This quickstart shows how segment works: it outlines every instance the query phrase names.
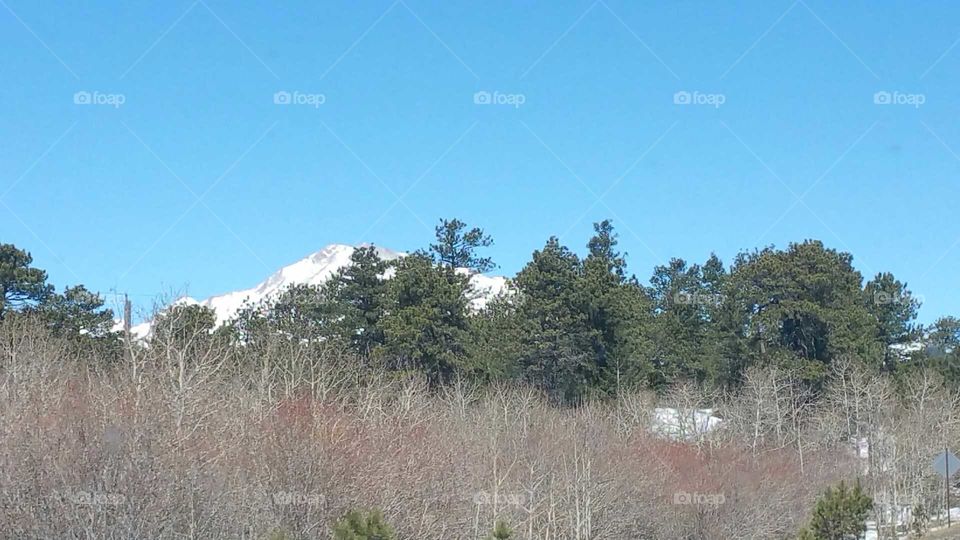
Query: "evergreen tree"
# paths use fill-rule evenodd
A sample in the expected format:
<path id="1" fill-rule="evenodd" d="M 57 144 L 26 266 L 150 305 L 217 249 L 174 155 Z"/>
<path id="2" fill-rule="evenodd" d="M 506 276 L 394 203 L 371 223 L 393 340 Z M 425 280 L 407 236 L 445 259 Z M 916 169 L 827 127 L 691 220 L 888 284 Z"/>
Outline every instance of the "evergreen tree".
<path id="1" fill-rule="evenodd" d="M 105 338 L 110 336 L 114 323 L 112 310 L 105 308 L 103 299 L 97 294 L 87 290 L 83 285 L 66 288 L 63 294 L 50 294 L 40 305 L 37 310 L 47 324 L 56 335 L 88 339 Z"/>
<path id="2" fill-rule="evenodd" d="M 801 370 L 807 380 L 819 383 L 825 377 L 827 365 L 838 356 L 848 354 L 875 361 L 879 365 L 882 360 L 882 347 L 875 336 L 875 320 L 863 303 L 862 276 L 853 268 L 851 255 L 826 248 L 818 241 L 807 241 L 799 244 L 791 244 L 785 252 L 767 248 L 758 252 L 740 254 L 731 272 L 731 287 L 741 312 L 746 314 L 744 340 L 754 362 L 769 362 L 786 363 Z"/>
<path id="3" fill-rule="evenodd" d="M 437 267 L 428 255 L 418 252 L 403 258 L 396 266 L 396 274 L 389 282 L 390 309 L 383 319 L 383 329 L 386 342 L 385 352 L 395 361 L 421 369 L 433 385 L 448 380 L 457 371 L 463 368 L 470 339 L 467 294 L 469 287 L 469 279 L 447 267 Z"/>
<path id="4" fill-rule="evenodd" d="M 810 524 L 807 528 L 802 531 L 800 536 L 801 540 L 844 540 L 852 538 L 861 538 L 866 530 L 866 519 L 873 506 L 872 498 L 863 493 L 859 483 L 850 491 L 842 480 L 837 488 L 828 488 L 821 498 L 817 501 Z"/>
<path id="5" fill-rule="evenodd" d="M 369 246 L 357 248 L 350 256 L 351 264 L 337 272 L 328 283 L 326 292 L 331 302 L 333 331 L 358 354 L 366 357 L 376 348 L 383 345 L 385 341 L 381 321 L 385 313 L 388 287 L 384 275 L 390 265 L 381 259 L 375 247 Z"/>
<path id="6" fill-rule="evenodd" d="M 914 323 L 920 303 L 907 288 L 906 284 L 896 280 L 891 273 L 880 273 L 865 285 L 864 290 L 865 305 L 875 320 L 877 338 L 884 347 L 884 368 L 889 371 L 896 368 L 895 363 L 900 357 L 891 349 L 891 345 L 906 344 L 920 336 Z"/>
<path id="7" fill-rule="evenodd" d="M 711 253 L 710 258 L 701 266 L 701 286 L 705 294 L 710 295 L 707 302 L 703 305 L 710 306 L 719 304 L 724 293 L 724 286 L 726 281 L 727 273 L 726 269 L 723 263 L 716 254 Z"/>
<path id="8" fill-rule="evenodd" d="M 590 323 L 582 289 L 583 265 L 577 256 L 552 236 L 541 251 L 534 251 L 532 259 L 517 275 L 515 282 L 520 298 L 518 322 L 523 326 L 518 329 L 521 350 L 520 365 L 524 379 L 543 389 L 556 399 L 571 402 L 583 396 L 589 388 L 596 387 L 602 374 L 595 359 L 594 347 L 600 337 Z"/>
<path id="9" fill-rule="evenodd" d="M 162 349 L 178 351 L 182 357 L 189 358 L 194 355 L 213 340 L 225 337 L 225 330 L 218 333 L 214 332 L 217 320 L 215 311 L 208 307 L 195 304 L 187 305 L 182 304 L 172 306 L 157 315 L 154 320 L 150 340 L 151 345 Z"/>
<path id="10" fill-rule="evenodd" d="M 747 306 L 751 304 L 748 296 L 730 274 L 726 272 L 717 291 L 719 302 L 711 310 L 710 338 L 717 360 L 717 377 L 716 382 L 719 386 L 732 389 L 738 386 L 745 371 L 757 359 L 754 350 L 756 342 L 752 337 L 750 324 L 752 315 Z M 704 269 L 707 278 L 707 264 Z"/>
<path id="11" fill-rule="evenodd" d="M 952 316 L 938 318 L 927 330 L 927 345 L 925 349 L 917 354 L 915 359 L 920 366 L 930 366 L 938 370 L 949 383 L 955 387 L 960 385 L 960 319 Z"/>
<path id="12" fill-rule="evenodd" d="M 650 294 L 654 303 L 655 314 L 651 332 L 653 344 L 652 357 L 655 373 L 651 382 L 654 387 L 663 387 L 683 378 L 700 382 L 716 380 L 719 376 L 719 343 L 720 335 L 714 324 L 723 301 L 723 285 L 726 275 L 722 264 L 716 256 L 712 256 L 705 265 L 688 265 L 683 259 L 671 259 L 667 265 L 655 267 L 651 283 Z"/>
<path id="13" fill-rule="evenodd" d="M 333 529 L 333 540 L 393 540 L 395 536 L 394 530 L 385 521 L 380 511 L 363 512 L 353 509 L 337 522 Z"/>
<path id="14" fill-rule="evenodd" d="M 617 297 L 621 287 L 625 282 L 625 258 L 616 250 L 617 240 L 612 225 L 609 220 L 594 224 L 595 234 L 588 243 L 589 255 L 584 259 L 583 268 L 582 290 L 584 295 L 586 313 L 592 327 L 596 330 L 597 338 L 593 348 L 596 356 L 598 366 L 601 370 L 606 366 L 616 344 L 622 313 L 617 311 Z"/>
<path id="15" fill-rule="evenodd" d="M 520 372 L 518 360 L 521 356 L 521 329 L 524 328 L 515 298 L 511 296 L 503 296 L 489 301 L 484 309 L 470 317 L 469 365 L 473 375 L 483 382 L 519 378 Z"/>
<path id="16" fill-rule="evenodd" d="M 510 540 L 513 536 L 513 531 L 505 521 L 498 520 L 491 534 L 491 540 Z"/>
<path id="17" fill-rule="evenodd" d="M 632 277 L 619 286 L 610 298 L 609 310 L 612 315 L 610 325 L 614 331 L 607 333 L 607 348 L 610 352 L 604 365 L 605 371 L 603 388 L 606 394 L 618 393 L 622 391 L 647 387 L 652 379 L 654 371 L 650 353 L 653 347 L 652 336 L 652 304 L 646 290 Z"/>
<path id="18" fill-rule="evenodd" d="M 948 352 L 957 349 L 960 344 L 960 319 L 952 316 L 938 318 L 928 330 L 929 335 L 928 342 L 945 352 Z"/>
<path id="19" fill-rule="evenodd" d="M 929 527 L 930 517 L 927 512 L 926 507 L 921 503 L 917 503 L 912 509 L 910 514 L 911 518 L 910 524 L 911 538 L 921 539 L 925 536 Z"/>
<path id="20" fill-rule="evenodd" d="M 589 253 L 584 265 L 598 267 L 611 285 L 616 285 L 624 282 L 626 278 L 626 266 L 625 255 L 615 250 L 618 242 L 611 220 L 604 220 L 593 225 L 595 235 L 589 240 L 587 245 Z"/>
<path id="21" fill-rule="evenodd" d="M 594 225 L 595 234 L 587 244 L 589 253 L 583 263 L 583 273 L 581 289 L 584 295 L 584 305 L 589 323 L 594 335 L 593 352 L 597 368 L 605 377 L 599 390 L 605 393 L 613 393 L 625 386 L 633 386 L 649 375 L 649 365 L 644 362 L 644 350 L 648 348 L 646 337 L 650 308 L 650 304 L 645 293 L 633 277 L 627 279 L 625 256 L 616 250 L 617 236 L 610 221 L 605 220 Z"/>
<path id="22" fill-rule="evenodd" d="M 335 322 L 337 315 L 327 289 L 319 286 L 303 284 L 298 284 L 287 288 L 271 306 L 254 310 L 264 318 L 265 327 L 272 331 L 299 341 L 308 342 L 329 339 L 336 334 Z"/>
<path id="23" fill-rule="evenodd" d="M 52 291 L 52 286 L 47 283 L 47 275 L 45 271 L 32 267 L 33 260 L 31 254 L 11 244 L 0 244 L 0 320 L 5 312 L 11 309 L 19 309 L 40 304 Z"/>
<path id="24" fill-rule="evenodd" d="M 493 242 L 492 238 L 481 229 L 476 227 L 469 229 L 465 223 L 457 219 L 448 220 L 444 218 L 435 229 L 436 237 L 436 243 L 430 245 L 430 252 L 438 264 L 451 268 L 467 268 L 475 272 L 486 272 L 496 267 L 490 257 L 480 257 L 476 252 L 478 248 L 491 246 Z"/>

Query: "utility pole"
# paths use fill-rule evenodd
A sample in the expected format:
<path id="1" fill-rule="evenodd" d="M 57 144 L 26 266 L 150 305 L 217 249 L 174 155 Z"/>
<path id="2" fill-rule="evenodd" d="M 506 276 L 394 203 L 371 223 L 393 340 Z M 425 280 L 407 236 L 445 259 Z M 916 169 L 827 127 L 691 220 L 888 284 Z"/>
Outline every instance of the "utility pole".
<path id="1" fill-rule="evenodd" d="M 948 529 L 951 525 L 950 506 L 950 460 L 949 458 L 945 460 L 946 465 L 945 486 L 946 509 L 947 515 L 947 519 Z M 945 455 L 947 455 L 947 447 L 944 448 Z"/>
<path id="2" fill-rule="evenodd" d="M 124 295 L 123 324 L 124 338 L 124 353 L 127 361 L 132 360 L 131 347 L 132 347 L 131 338 L 131 330 L 132 308 L 131 303 L 126 293 Z"/>
<path id="3" fill-rule="evenodd" d="M 124 297 L 123 324 L 125 334 L 129 334 L 131 327 L 132 306 L 127 294 L 125 292 Z"/>

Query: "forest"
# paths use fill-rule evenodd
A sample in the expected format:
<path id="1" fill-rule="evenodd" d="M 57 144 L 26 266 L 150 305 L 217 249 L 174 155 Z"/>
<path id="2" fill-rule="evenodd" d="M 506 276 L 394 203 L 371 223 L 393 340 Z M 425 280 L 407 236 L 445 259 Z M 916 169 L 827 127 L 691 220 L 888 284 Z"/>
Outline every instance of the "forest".
<path id="1" fill-rule="evenodd" d="M 920 535 L 943 518 L 943 481 L 928 465 L 937 452 L 960 443 L 959 319 L 945 316 L 926 326 L 916 323 L 920 301 L 899 278 L 884 272 L 867 279 L 855 269 L 853 256 L 812 240 L 742 252 L 726 264 L 713 254 L 703 263 L 672 259 L 643 280 L 629 270 L 611 221 L 598 222 L 582 256 L 553 236 L 537 249 L 501 295 L 474 309 L 469 276 L 494 270 L 493 239 L 480 228 L 442 219 L 427 247 L 392 261 L 381 260 L 373 247 L 357 248 L 349 264 L 322 286 L 294 286 L 269 303 L 247 306 L 235 320 L 221 326 L 210 308 L 175 304 L 157 307 L 149 336 L 140 341 L 121 331 L 102 297 L 79 284 L 59 290 L 21 247 L 0 244 L 0 520 L 20 535 L 44 537 L 455 538 L 841 538 L 871 530 L 881 538 Z"/>

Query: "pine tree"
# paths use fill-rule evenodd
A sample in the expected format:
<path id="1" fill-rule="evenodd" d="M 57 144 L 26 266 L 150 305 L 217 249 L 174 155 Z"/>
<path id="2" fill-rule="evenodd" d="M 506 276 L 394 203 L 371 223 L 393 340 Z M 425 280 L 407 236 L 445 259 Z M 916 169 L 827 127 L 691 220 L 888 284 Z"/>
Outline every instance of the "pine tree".
<path id="1" fill-rule="evenodd" d="M 808 241 L 791 245 L 784 251 L 767 248 L 758 252 L 740 254 L 733 266 L 730 278 L 738 309 L 746 315 L 744 338 L 753 362 L 772 362 L 787 363 L 800 370 L 806 380 L 819 384 L 825 379 L 827 365 L 840 355 L 853 355 L 879 364 L 882 360 L 882 347 L 876 338 L 875 321 L 863 303 L 862 276 L 853 268 L 851 255 L 826 248 L 818 241 Z"/>
<path id="2" fill-rule="evenodd" d="M 334 540 L 392 540 L 396 537 L 393 528 L 385 521 L 381 512 L 377 510 L 366 512 L 352 509 L 334 525 L 333 532 Z"/>
<path id="3" fill-rule="evenodd" d="M 45 271 L 32 267 L 33 259 L 29 252 L 18 249 L 14 244 L 0 244 L 0 320 L 5 312 L 11 309 L 20 309 L 30 306 L 35 306 L 44 300 L 53 290 L 51 285 L 47 284 L 47 275 Z"/>
<path id="4" fill-rule="evenodd" d="M 605 369 L 616 345 L 622 313 L 617 313 L 617 297 L 621 287 L 625 281 L 625 258 L 616 250 L 617 240 L 612 225 L 609 220 L 594 224 L 595 234 L 588 243 L 589 253 L 583 263 L 583 288 L 586 313 L 591 325 L 598 335 L 594 347 L 598 369 Z"/>
<path id="5" fill-rule="evenodd" d="M 659 388 L 686 379 L 700 382 L 715 381 L 720 378 L 720 342 L 722 335 L 716 324 L 723 300 L 723 290 L 726 277 L 722 262 L 712 255 L 705 265 L 689 265 L 682 259 L 671 259 L 668 264 L 655 267 L 651 281 L 650 294 L 654 302 L 655 315 L 651 331 L 653 344 L 652 359 L 656 369 L 652 385 Z"/>
<path id="6" fill-rule="evenodd" d="M 595 357 L 594 345 L 600 336 L 591 325 L 587 313 L 582 285 L 583 267 L 578 257 L 552 236 L 541 251 L 534 251 L 532 259 L 518 274 L 514 281 L 519 294 L 518 322 L 523 325 L 518 331 L 520 338 L 520 366 L 525 380 L 541 388 L 556 399 L 569 402 L 579 399 L 592 387 L 596 387 L 601 376 Z"/>
<path id="7" fill-rule="evenodd" d="M 491 540 L 510 540 L 513 536 L 513 531 L 505 521 L 498 520 L 491 534 Z"/>
<path id="8" fill-rule="evenodd" d="M 939 318 L 927 328 L 927 345 L 924 351 L 918 353 L 914 359 L 915 363 L 920 366 L 930 366 L 938 370 L 949 383 L 954 386 L 960 386 L 960 319 L 952 316 Z"/>
<path id="9" fill-rule="evenodd" d="M 402 365 L 409 365 L 423 371 L 434 386 L 449 379 L 465 365 L 470 337 L 467 292 L 469 288 L 469 278 L 446 267 L 437 267 L 428 255 L 418 252 L 403 258 L 396 266 L 396 273 L 389 283 L 389 310 L 383 321 L 386 354 Z"/>
<path id="10" fill-rule="evenodd" d="M 358 354 L 367 357 L 374 349 L 383 345 L 385 340 L 381 322 L 385 312 L 388 287 L 384 275 L 390 265 L 381 259 L 375 247 L 369 246 L 357 248 L 350 256 L 351 264 L 337 272 L 327 284 L 326 293 L 331 302 L 333 331 Z"/>
<path id="11" fill-rule="evenodd" d="M 430 252 L 438 263 L 449 268 L 466 268 L 476 272 L 487 272 L 495 267 L 491 258 L 487 257 L 480 257 L 476 252 L 478 248 L 488 247 L 493 244 L 492 238 L 481 229 L 476 227 L 468 229 L 465 223 L 457 219 L 448 220 L 444 218 L 435 229 L 436 243 L 430 245 Z"/>
<path id="12" fill-rule="evenodd" d="M 616 392 L 625 387 L 632 387 L 649 376 L 650 365 L 644 361 L 644 351 L 650 347 L 646 339 L 649 323 L 650 303 L 645 293 L 633 277 L 627 278 L 625 255 L 617 251 L 617 236 L 610 221 L 605 220 L 594 225 L 595 234 L 587 244 L 589 253 L 583 263 L 582 288 L 587 316 L 594 335 L 593 351 L 597 368 L 603 375 L 603 381 L 597 390 L 608 394 Z"/>
<path id="13" fill-rule="evenodd" d="M 493 299 L 487 303 L 484 309 L 470 317 L 469 366 L 473 376 L 483 382 L 520 378 L 520 369 L 518 360 L 521 356 L 521 332 L 524 327 L 515 298 L 511 295 Z"/>
<path id="14" fill-rule="evenodd" d="M 234 324 L 244 341 L 265 337 L 271 334 L 278 334 L 299 342 L 310 343 L 338 338 L 335 324 L 338 317 L 327 288 L 313 285 L 297 284 L 286 289 L 270 306 L 249 306 L 241 312 Z"/>
<path id="15" fill-rule="evenodd" d="M 930 344 L 944 352 L 948 352 L 957 349 L 960 345 L 960 319 L 952 316 L 938 318 L 928 329 L 929 336 L 928 340 Z"/>
<path id="16" fill-rule="evenodd" d="M 909 343 L 918 337 L 919 333 L 914 323 L 920 303 L 907 288 L 906 284 L 899 281 L 890 273 L 880 273 L 864 286 L 864 299 L 866 307 L 875 320 L 877 337 L 884 349 L 884 359 L 883 368 L 889 371 L 896 368 L 895 362 L 900 358 L 891 348 L 892 345 Z"/>
<path id="17" fill-rule="evenodd" d="M 103 299 L 97 294 L 87 290 L 83 285 L 69 287 L 61 294 L 50 294 L 36 309 L 45 322 L 55 335 L 89 339 L 105 338 L 110 335 L 114 323 L 112 310 L 105 308 Z"/>
<path id="18" fill-rule="evenodd" d="M 184 356 L 188 356 L 202 344 L 212 339 L 214 330 L 216 326 L 216 314 L 214 310 L 208 307 L 195 304 L 191 305 L 175 305 L 158 314 L 154 320 L 150 342 L 158 347 L 175 348 L 183 352 Z"/>
<path id="19" fill-rule="evenodd" d="M 866 519 L 873 506 L 872 499 L 863 492 L 859 483 L 850 491 L 842 480 L 836 488 L 828 488 L 816 503 L 810 525 L 800 533 L 801 540 L 844 540 L 850 538 L 860 538 L 866 531 Z"/>

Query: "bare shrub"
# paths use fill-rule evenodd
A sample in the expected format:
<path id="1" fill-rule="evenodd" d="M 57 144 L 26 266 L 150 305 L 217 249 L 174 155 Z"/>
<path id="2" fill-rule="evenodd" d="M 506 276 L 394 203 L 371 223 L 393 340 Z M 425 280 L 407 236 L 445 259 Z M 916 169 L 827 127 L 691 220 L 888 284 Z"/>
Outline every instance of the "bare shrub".
<path id="1" fill-rule="evenodd" d="M 482 387 L 464 380 L 432 391 L 420 376 L 357 369 L 358 362 L 336 347 L 282 340 L 237 350 L 206 336 L 134 349 L 124 364 L 100 368 L 24 320 L 0 324 L 0 520 L 9 536 L 53 538 L 329 538 L 333 523 L 354 508 L 379 509 L 401 539 L 484 539 L 500 520 L 510 524 L 517 539 L 717 538 L 788 538 L 805 522 L 812 500 L 827 485 L 857 469 L 855 456 L 835 450 L 856 434 L 883 441 L 882 432 L 911 437 L 906 422 L 955 426 L 956 400 L 946 405 L 934 382 L 917 379 L 910 388 L 919 401 L 900 412 L 902 423 L 883 424 L 881 405 L 846 377 L 820 410 L 809 412 L 788 388 L 794 382 L 786 373 L 756 371 L 741 393 L 722 397 L 692 386 L 676 388 L 660 404 L 684 409 L 711 408 L 723 421 L 718 429 L 688 438 L 656 436 L 653 431 L 655 396 L 643 392 L 562 409 L 530 387 L 504 384 Z M 905 471 L 896 482 L 879 476 L 872 486 L 924 499 L 927 481 L 901 460 L 893 468 Z M 920 445 L 903 444 L 897 455 L 923 455 Z"/>

